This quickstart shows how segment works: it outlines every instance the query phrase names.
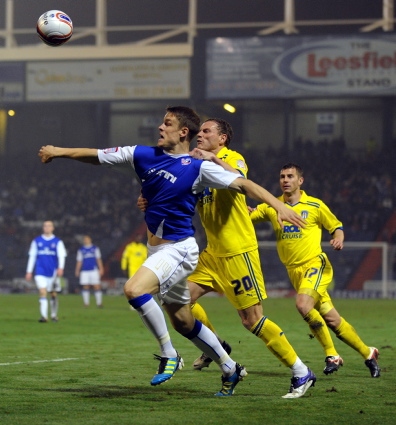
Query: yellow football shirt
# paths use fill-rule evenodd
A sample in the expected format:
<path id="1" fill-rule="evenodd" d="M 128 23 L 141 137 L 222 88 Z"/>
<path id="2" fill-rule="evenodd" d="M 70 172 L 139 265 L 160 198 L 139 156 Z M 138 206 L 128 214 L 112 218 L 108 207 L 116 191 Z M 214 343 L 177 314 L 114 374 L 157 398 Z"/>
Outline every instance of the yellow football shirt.
<path id="1" fill-rule="evenodd" d="M 128 270 L 128 278 L 132 277 L 140 267 L 146 259 L 148 254 L 148 250 L 146 245 L 142 243 L 138 242 L 130 242 L 125 248 L 122 254 L 121 263 L 121 270 Z"/>
<path id="2" fill-rule="evenodd" d="M 287 267 L 298 267 L 317 256 L 322 252 L 321 242 L 322 238 L 322 228 L 327 229 L 331 235 L 337 229 L 342 229 L 342 224 L 322 200 L 309 196 L 303 190 L 300 201 L 296 205 L 285 204 L 306 220 L 307 223 L 305 228 L 300 228 L 289 223 L 285 223 L 283 232 L 277 220 L 277 213 L 273 208 L 266 204 L 260 204 L 255 211 L 252 212 L 250 216 L 253 223 L 265 221 L 271 221 L 276 237 L 278 254 L 283 264 Z M 277 198 L 285 203 L 283 195 Z"/>
<path id="3" fill-rule="evenodd" d="M 207 251 L 214 256 L 223 257 L 235 255 L 250 251 L 257 248 L 257 241 L 254 227 L 252 223 L 248 212 L 245 195 L 226 189 L 218 189 L 206 188 L 201 195 L 197 206 L 201 221 L 206 233 L 207 241 Z M 221 159 L 246 177 L 248 169 L 242 155 L 237 152 L 224 147 L 218 152 L 217 157 Z"/>

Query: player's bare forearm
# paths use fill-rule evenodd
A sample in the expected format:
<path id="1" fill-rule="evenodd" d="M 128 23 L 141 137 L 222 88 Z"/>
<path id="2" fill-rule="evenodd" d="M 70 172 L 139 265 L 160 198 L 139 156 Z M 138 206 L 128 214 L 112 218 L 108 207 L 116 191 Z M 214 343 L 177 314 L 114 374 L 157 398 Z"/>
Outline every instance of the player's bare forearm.
<path id="1" fill-rule="evenodd" d="M 242 193 L 255 200 L 266 203 L 273 207 L 276 211 L 284 204 L 275 197 L 265 189 L 251 180 L 242 178 L 238 178 L 228 187 Z"/>
<path id="2" fill-rule="evenodd" d="M 339 229 L 335 229 L 337 230 L 333 233 L 330 243 L 334 250 L 339 250 L 343 249 L 344 238 L 344 234 L 343 230 Z"/>
<path id="3" fill-rule="evenodd" d="M 43 163 L 47 163 L 51 162 L 55 158 L 65 158 L 72 159 L 97 165 L 99 164 L 98 153 L 97 149 L 89 148 L 70 148 L 56 147 L 51 145 L 47 145 L 40 148 L 38 155 Z"/>
<path id="4" fill-rule="evenodd" d="M 305 223 L 304 219 L 288 207 L 265 189 L 259 185 L 248 179 L 237 178 L 230 186 L 230 188 L 238 191 L 258 201 L 263 202 L 273 207 L 277 211 L 278 215 L 278 221 L 281 225 L 285 221 L 300 227 L 304 227 Z"/>
<path id="5" fill-rule="evenodd" d="M 104 272 L 104 268 L 103 263 L 101 259 L 97 259 L 98 268 L 99 270 L 100 276 L 103 276 Z"/>

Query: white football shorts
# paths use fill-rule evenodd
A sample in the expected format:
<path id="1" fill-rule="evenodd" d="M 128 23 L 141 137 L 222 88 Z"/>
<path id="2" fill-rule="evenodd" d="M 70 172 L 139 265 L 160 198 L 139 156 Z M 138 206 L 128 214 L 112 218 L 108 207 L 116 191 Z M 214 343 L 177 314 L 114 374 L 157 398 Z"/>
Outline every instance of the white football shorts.
<path id="1" fill-rule="evenodd" d="M 150 246 L 148 243 L 148 257 L 143 265 L 155 273 L 159 280 L 160 286 L 160 291 L 157 298 L 163 303 L 168 304 L 190 304 L 190 294 L 187 281 L 188 276 L 193 272 L 198 263 L 199 249 L 194 237 L 189 237 L 180 241 L 162 244 L 157 246 Z"/>
<path id="2" fill-rule="evenodd" d="M 100 284 L 100 274 L 98 269 L 94 269 L 96 270 L 81 271 L 80 274 L 79 279 L 80 285 L 95 285 Z"/>
<path id="3" fill-rule="evenodd" d="M 50 277 L 39 275 L 37 275 L 34 277 L 36 285 L 38 289 L 46 289 L 48 293 L 49 292 L 61 292 L 61 287 L 60 278 L 56 276 L 56 273 L 54 276 Z"/>

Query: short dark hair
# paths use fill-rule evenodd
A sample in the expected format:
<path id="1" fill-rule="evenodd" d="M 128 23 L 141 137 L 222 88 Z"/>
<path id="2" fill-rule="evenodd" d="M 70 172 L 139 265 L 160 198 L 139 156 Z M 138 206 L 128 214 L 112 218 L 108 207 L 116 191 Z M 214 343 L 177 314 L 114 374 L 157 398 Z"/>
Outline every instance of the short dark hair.
<path id="1" fill-rule="evenodd" d="M 231 125 L 226 121 L 222 119 L 218 118 L 209 118 L 204 121 L 205 122 L 212 121 L 216 123 L 219 134 L 225 134 L 227 138 L 226 137 L 225 147 L 229 145 L 232 139 L 234 132 Z"/>
<path id="2" fill-rule="evenodd" d="M 299 177 L 303 177 L 303 173 L 304 173 L 303 169 L 297 164 L 290 162 L 282 166 L 281 171 L 287 169 L 293 168 L 296 169 L 297 173 Z"/>
<path id="3" fill-rule="evenodd" d="M 192 109 L 188 107 L 182 106 L 168 106 L 165 111 L 174 115 L 180 123 L 180 127 L 187 127 L 189 131 L 188 140 L 191 141 L 198 133 L 200 129 L 200 118 L 196 112 Z"/>

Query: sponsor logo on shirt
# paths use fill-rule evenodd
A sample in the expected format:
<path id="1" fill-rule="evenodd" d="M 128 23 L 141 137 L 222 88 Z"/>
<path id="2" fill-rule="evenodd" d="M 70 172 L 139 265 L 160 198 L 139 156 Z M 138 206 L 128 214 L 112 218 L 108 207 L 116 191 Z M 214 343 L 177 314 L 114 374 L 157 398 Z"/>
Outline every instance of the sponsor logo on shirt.
<path id="1" fill-rule="evenodd" d="M 301 230 L 298 226 L 292 225 L 285 225 L 283 229 L 283 232 L 281 238 L 284 239 L 298 239 L 302 238 L 302 235 Z"/>
<path id="2" fill-rule="evenodd" d="M 53 251 L 52 251 L 47 247 L 39 249 L 38 248 L 37 254 L 40 255 L 55 255 L 57 254 Z"/>
<path id="3" fill-rule="evenodd" d="M 165 170 L 161 169 L 156 174 L 163 177 L 172 183 L 175 183 L 177 179 L 177 177 Z"/>
<path id="4" fill-rule="evenodd" d="M 246 168 L 245 163 L 243 160 L 237 160 L 237 164 L 238 168 L 246 169 L 244 168 Z"/>
<path id="5" fill-rule="evenodd" d="M 111 148 L 107 148 L 103 150 L 104 154 L 108 154 L 117 152 L 118 151 L 118 147 L 115 147 Z"/>

